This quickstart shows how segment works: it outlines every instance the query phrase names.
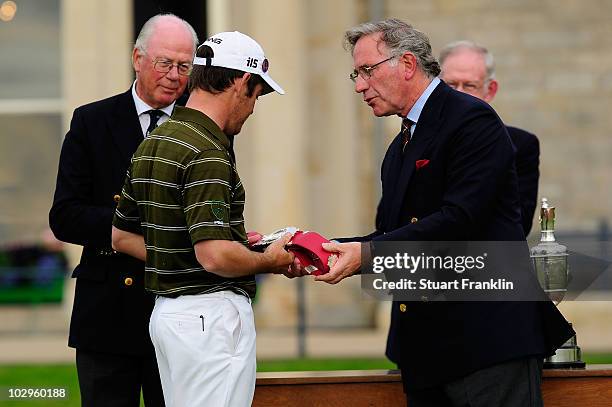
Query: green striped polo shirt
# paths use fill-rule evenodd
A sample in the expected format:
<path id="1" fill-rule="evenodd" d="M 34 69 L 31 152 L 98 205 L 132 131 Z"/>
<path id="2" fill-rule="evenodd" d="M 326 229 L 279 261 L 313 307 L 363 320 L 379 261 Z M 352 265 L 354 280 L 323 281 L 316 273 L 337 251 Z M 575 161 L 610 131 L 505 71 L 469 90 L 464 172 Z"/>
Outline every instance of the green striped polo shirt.
<path id="1" fill-rule="evenodd" d="M 147 254 L 145 269 L 145 288 L 158 295 L 174 297 L 179 295 L 209 293 L 224 290 L 231 290 L 253 298 L 256 290 L 254 277 L 226 278 L 206 271 L 197 260 L 193 244 L 203 240 L 233 240 L 248 245 L 243 216 L 245 193 L 230 152 L 231 147 L 229 139 L 211 119 L 197 110 L 177 106 L 170 119 L 158 127 L 143 141 L 135 152 L 128 170 L 120 201 L 116 209 L 113 223 L 117 228 L 144 235 Z"/>

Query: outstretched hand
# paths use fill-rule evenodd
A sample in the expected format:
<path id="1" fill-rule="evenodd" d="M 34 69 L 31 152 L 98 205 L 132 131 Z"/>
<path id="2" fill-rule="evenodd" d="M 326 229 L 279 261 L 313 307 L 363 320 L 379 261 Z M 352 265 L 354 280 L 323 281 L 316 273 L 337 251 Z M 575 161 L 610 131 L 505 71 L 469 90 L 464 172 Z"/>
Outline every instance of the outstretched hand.
<path id="1" fill-rule="evenodd" d="M 338 257 L 328 273 L 314 277 L 316 281 L 323 281 L 332 284 L 336 284 L 345 278 L 354 274 L 361 268 L 361 243 L 357 242 L 343 243 L 323 243 L 322 248 L 328 251 L 337 253 Z"/>

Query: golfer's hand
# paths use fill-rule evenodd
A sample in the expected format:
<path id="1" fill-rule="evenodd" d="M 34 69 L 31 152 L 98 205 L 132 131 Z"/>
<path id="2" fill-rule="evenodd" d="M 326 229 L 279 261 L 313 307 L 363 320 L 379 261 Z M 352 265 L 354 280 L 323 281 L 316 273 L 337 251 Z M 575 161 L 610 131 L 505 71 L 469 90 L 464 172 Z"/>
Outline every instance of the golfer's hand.
<path id="1" fill-rule="evenodd" d="M 292 234 L 287 233 L 279 239 L 270 244 L 263 253 L 266 258 L 269 265 L 270 272 L 276 274 L 287 274 L 294 261 L 295 256 L 286 250 L 285 247 L 292 237 Z"/>

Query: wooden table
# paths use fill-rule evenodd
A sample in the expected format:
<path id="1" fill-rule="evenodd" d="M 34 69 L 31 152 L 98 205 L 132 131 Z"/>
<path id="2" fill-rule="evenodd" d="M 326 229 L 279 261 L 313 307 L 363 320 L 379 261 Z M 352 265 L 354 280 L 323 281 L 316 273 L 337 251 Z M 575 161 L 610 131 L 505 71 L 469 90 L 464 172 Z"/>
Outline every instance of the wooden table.
<path id="1" fill-rule="evenodd" d="M 364 406 L 385 407 L 406 406 L 406 401 L 402 388 L 400 375 L 397 371 L 377 370 L 362 370 L 358 371 L 330 371 L 263 373 L 258 373 L 253 407 L 272 407 L 276 406 L 291 407 L 339 407 L 343 406 L 358 407 Z M 585 370 L 545 370 L 542 388 L 545 407 L 612 407 L 612 365 L 589 365 Z"/>
<path id="2" fill-rule="evenodd" d="M 593 407 L 612 407 L 612 365 L 587 365 L 586 369 L 576 370 L 567 370 L 563 369 L 557 370 L 544 370 L 544 378 L 542 388 L 545 406 L 564 407 L 574 407 L 578 406 Z"/>

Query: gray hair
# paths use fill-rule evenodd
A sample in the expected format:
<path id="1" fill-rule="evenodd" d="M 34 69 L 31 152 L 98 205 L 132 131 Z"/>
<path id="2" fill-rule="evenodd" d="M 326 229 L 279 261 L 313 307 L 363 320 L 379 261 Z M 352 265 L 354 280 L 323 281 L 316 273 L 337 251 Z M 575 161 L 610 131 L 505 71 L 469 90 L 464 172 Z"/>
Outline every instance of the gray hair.
<path id="1" fill-rule="evenodd" d="M 487 48 L 472 41 L 464 40 L 448 43 L 441 51 L 439 58 L 441 66 L 443 65 L 446 58 L 455 53 L 461 49 L 465 49 L 470 50 L 482 55 L 485 63 L 486 73 L 485 81 L 489 81 L 495 78 L 495 64 L 493 55 L 489 52 Z"/>
<path id="2" fill-rule="evenodd" d="M 381 33 L 381 40 L 389 50 L 391 56 L 400 56 L 407 52 L 412 53 L 416 58 L 417 64 L 428 77 L 435 77 L 439 75 L 440 71 L 440 66 L 432 53 L 432 49 L 428 37 L 422 32 L 417 30 L 410 25 L 398 19 L 385 19 L 378 22 L 366 22 L 350 29 L 345 32 L 344 41 L 344 48 L 352 54 L 354 50 L 355 45 L 359 39 L 370 34 Z"/>
<path id="3" fill-rule="evenodd" d="M 192 36 L 194 53 L 197 47 L 199 41 L 196 33 L 192 26 L 188 22 L 173 14 L 169 13 L 162 14 L 157 14 L 146 21 L 138 35 L 135 43 L 134 48 L 142 52 L 146 52 L 149 41 L 151 37 L 154 33 L 160 20 L 166 19 L 169 17 L 182 23 Z"/>

